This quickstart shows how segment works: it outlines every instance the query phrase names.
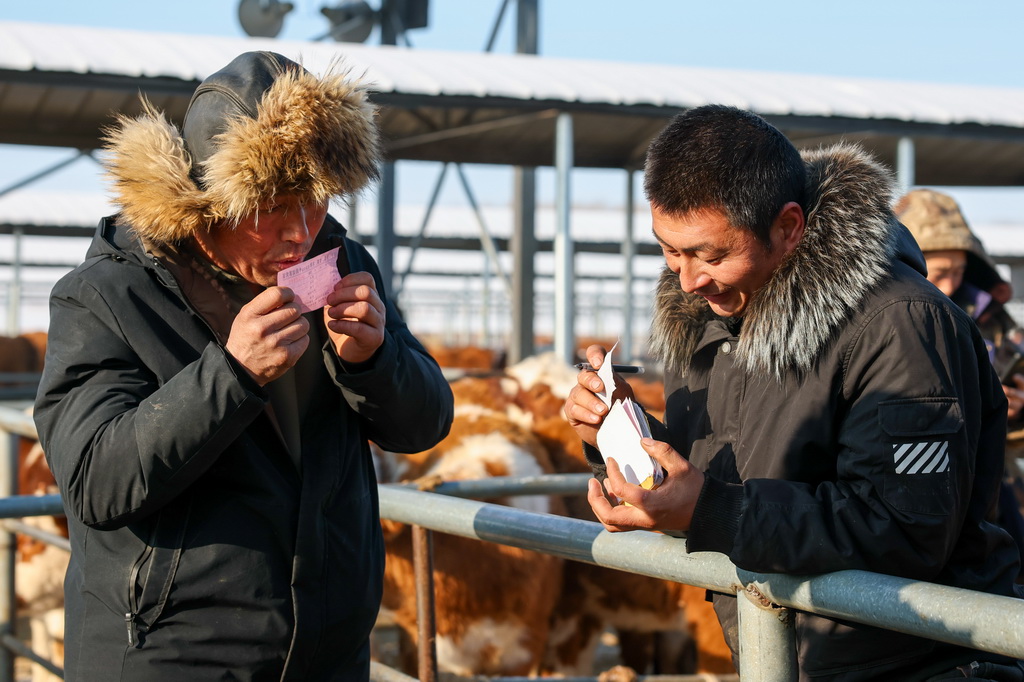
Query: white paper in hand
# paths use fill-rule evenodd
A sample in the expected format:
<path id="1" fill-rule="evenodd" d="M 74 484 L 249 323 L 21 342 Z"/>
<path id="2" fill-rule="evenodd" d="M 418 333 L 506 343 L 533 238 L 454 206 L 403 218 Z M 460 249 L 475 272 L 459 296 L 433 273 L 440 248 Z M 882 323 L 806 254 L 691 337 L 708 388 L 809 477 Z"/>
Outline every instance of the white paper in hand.
<path id="1" fill-rule="evenodd" d="M 325 307 L 329 295 L 341 278 L 337 263 L 340 247 L 336 247 L 320 255 L 279 272 L 277 282 L 279 286 L 291 288 L 294 293 L 302 314 Z"/>
<path id="2" fill-rule="evenodd" d="M 605 387 L 604 393 L 598 395 L 610 409 L 597 434 L 597 444 L 603 459 L 614 457 L 627 482 L 650 489 L 662 483 L 663 474 L 660 466 L 643 448 L 639 440 L 651 437 L 649 426 L 641 408 L 629 398 L 622 400 L 611 398 L 617 384 L 612 368 L 612 356 L 617 344 L 606 355 L 598 372 Z"/>

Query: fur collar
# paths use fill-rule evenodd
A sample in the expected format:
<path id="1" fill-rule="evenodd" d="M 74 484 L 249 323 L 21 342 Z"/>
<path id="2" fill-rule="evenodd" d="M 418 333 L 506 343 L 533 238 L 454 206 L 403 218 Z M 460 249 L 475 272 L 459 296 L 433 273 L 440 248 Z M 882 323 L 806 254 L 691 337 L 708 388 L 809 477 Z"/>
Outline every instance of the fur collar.
<path id="1" fill-rule="evenodd" d="M 802 373 L 811 369 L 823 350 L 870 290 L 888 274 L 903 230 L 891 211 L 893 178 L 890 173 L 856 145 L 840 144 L 832 147 L 803 153 L 808 173 L 808 214 L 804 237 L 754 296 L 743 319 L 737 354 L 746 371 L 761 375 L 780 377 L 787 371 Z M 686 373 L 708 321 L 717 319 L 704 298 L 682 292 L 677 276 L 666 268 L 657 286 L 651 342 L 652 352 L 664 362 L 666 373 Z"/>
<path id="2" fill-rule="evenodd" d="M 226 131 L 216 137 L 217 150 L 199 169 L 205 191 L 190 179 L 191 160 L 179 130 L 144 99 L 142 114 L 136 118 L 119 116 L 116 124 L 105 131 L 105 170 L 113 182 L 114 200 L 134 232 L 155 242 L 177 243 L 220 221 L 237 221 L 280 193 L 297 193 L 316 203 L 325 203 L 332 197 L 356 192 L 377 175 L 379 147 L 374 108 L 368 101 L 365 87 L 335 71 L 320 79 L 309 73 L 289 70 L 279 76 L 263 96 L 255 118 L 241 116 L 231 121 Z"/>

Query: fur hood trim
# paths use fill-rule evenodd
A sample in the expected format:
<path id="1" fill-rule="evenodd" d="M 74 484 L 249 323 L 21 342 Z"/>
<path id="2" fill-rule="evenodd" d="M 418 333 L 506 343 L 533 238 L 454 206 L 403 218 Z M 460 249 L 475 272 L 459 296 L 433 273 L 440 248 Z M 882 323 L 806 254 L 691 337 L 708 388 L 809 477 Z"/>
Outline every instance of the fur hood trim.
<path id="1" fill-rule="evenodd" d="M 849 319 L 865 296 L 890 272 L 902 229 L 891 211 L 893 176 L 857 145 L 843 144 L 803 153 L 808 177 L 806 232 L 798 245 L 782 262 L 765 285 L 755 293 L 743 318 L 737 355 L 744 368 L 750 373 L 780 377 L 787 371 L 808 372 L 845 320 Z M 682 292 L 677 275 L 665 268 L 657 286 L 651 344 L 653 352 L 664 361 L 666 372 L 685 373 L 709 320 L 717 318 L 704 298 Z"/>
<path id="2" fill-rule="evenodd" d="M 134 232 L 155 242 L 170 243 L 182 241 L 220 221 L 235 223 L 281 193 L 297 194 L 312 203 L 325 203 L 335 196 L 355 193 L 378 174 L 379 144 L 374 107 L 368 100 L 365 86 L 334 70 L 322 79 L 300 69 L 285 69 L 263 95 L 254 117 L 234 116 L 213 140 L 216 150 L 197 170 L 201 188 L 191 179 L 192 161 L 180 131 L 144 99 L 143 113 L 136 118 L 119 116 L 115 125 L 105 131 L 105 169 L 113 184 L 114 200 Z"/>

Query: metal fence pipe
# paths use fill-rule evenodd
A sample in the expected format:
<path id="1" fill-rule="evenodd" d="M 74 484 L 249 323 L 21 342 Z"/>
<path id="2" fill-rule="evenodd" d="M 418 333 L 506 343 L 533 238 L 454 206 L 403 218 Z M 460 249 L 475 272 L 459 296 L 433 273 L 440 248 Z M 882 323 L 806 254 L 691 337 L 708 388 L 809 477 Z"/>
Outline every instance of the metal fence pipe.
<path id="1" fill-rule="evenodd" d="M 415 678 L 376 661 L 371 661 L 370 666 L 370 678 L 371 682 L 417 682 Z"/>
<path id="2" fill-rule="evenodd" d="M 433 575 L 433 552 L 432 531 L 415 524 L 412 528 L 412 537 L 417 617 L 417 631 L 418 635 L 417 652 L 418 673 L 420 682 L 436 682 L 438 675 L 436 647 L 436 626 L 435 593 Z"/>
<path id="3" fill-rule="evenodd" d="M 18 518 L 30 516 L 57 515 L 66 515 L 60 494 L 50 495 L 15 495 L 0 499 L 0 518 Z"/>
<path id="4" fill-rule="evenodd" d="M 54 546 L 67 552 L 71 551 L 70 541 L 66 538 L 60 535 L 51 532 L 45 531 L 18 520 L 9 518 L 7 519 L 0 519 L 0 526 L 11 532 L 20 534 L 37 539 L 49 545 Z"/>
<path id="5" fill-rule="evenodd" d="M 738 572 L 744 582 L 753 583 L 773 602 L 794 608 L 977 649 L 999 653 L 1024 659 L 1024 600 L 863 571 L 848 570 L 807 578 L 782 575 L 760 576 Z"/>
<path id="6" fill-rule="evenodd" d="M 16 615 L 15 606 L 15 583 L 16 540 L 14 534 L 6 531 L 0 531 L 0 640 L 13 636 Z M 11 496 L 16 491 L 17 469 L 18 435 L 8 433 L 0 435 L 0 496 Z M 5 646 L 0 646 L 0 682 L 14 682 L 14 656 L 11 650 Z"/>
<path id="7" fill-rule="evenodd" d="M 0 430 L 6 431 L 15 434 L 29 438 L 34 439 L 38 437 L 35 425 L 31 416 L 21 411 L 8 407 L 0 406 Z"/>
<path id="8" fill-rule="evenodd" d="M 795 632 L 792 615 L 788 609 L 778 607 L 768 602 L 756 589 L 749 587 L 737 595 L 740 659 L 743 682 L 795 682 L 798 678 Z"/>
<path id="9" fill-rule="evenodd" d="M 380 508 L 382 517 L 413 525 L 421 525 L 438 531 L 541 552 L 570 559 L 694 585 L 724 592 L 733 592 L 740 587 L 735 568 L 724 555 L 713 553 L 687 554 L 682 540 L 655 533 L 609 534 L 597 523 L 553 515 L 526 512 L 512 508 L 470 500 L 449 498 L 404 488 L 382 487 L 380 491 Z"/>
<path id="10" fill-rule="evenodd" d="M 48 659 L 44 658 L 34 651 L 28 646 L 10 634 L 5 634 L 0 639 L 4 648 L 39 665 L 51 673 L 61 678 L 64 678 L 64 670 Z"/>
<path id="11" fill-rule="evenodd" d="M 545 475 L 520 477 L 496 477 L 478 480 L 446 481 L 429 491 L 453 497 L 485 499 L 509 496 L 536 495 L 573 495 L 584 494 L 587 489 L 587 481 L 593 476 L 589 474 L 549 474 Z M 399 484 L 383 484 L 382 487 L 400 487 L 410 489 L 419 489 L 415 482 Z"/>
<path id="12" fill-rule="evenodd" d="M 847 571 L 813 577 L 758 574 L 739 570 L 723 555 L 711 552 L 688 554 L 681 540 L 655 533 L 608 534 L 596 523 L 528 512 L 476 501 L 455 499 L 399 488 L 382 488 L 380 494 L 382 517 L 444 532 L 517 547 L 724 592 L 735 592 L 752 583 L 772 602 L 779 605 L 918 635 L 923 637 L 1024 659 L 1024 600 L 998 596 L 867 572 Z M 996 616 L 1001 627 L 992 627 Z"/>

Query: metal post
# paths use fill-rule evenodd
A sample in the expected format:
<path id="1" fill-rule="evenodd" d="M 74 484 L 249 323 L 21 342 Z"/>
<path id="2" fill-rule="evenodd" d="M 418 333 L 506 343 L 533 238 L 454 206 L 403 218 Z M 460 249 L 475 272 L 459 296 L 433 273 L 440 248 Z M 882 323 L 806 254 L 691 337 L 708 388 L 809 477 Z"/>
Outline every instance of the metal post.
<path id="1" fill-rule="evenodd" d="M 378 209 L 377 232 L 374 238 L 374 243 L 376 247 L 376 261 L 385 287 L 388 292 L 392 291 L 394 287 L 394 269 L 393 264 L 396 241 L 395 234 L 395 196 L 396 192 L 395 163 L 390 161 L 382 164 L 378 194 Z"/>
<path id="2" fill-rule="evenodd" d="M 743 682 L 796 682 L 797 676 L 795 630 L 792 624 L 792 614 L 789 610 L 772 604 L 751 584 L 736 596 L 739 622 L 740 668 Z"/>
<path id="3" fill-rule="evenodd" d="M 622 310 L 623 322 L 620 340 L 621 352 L 619 356 L 628 362 L 635 357 L 633 346 L 633 301 L 634 259 L 636 252 L 636 247 L 634 233 L 634 171 L 627 169 L 626 195 L 625 208 L 626 213 L 625 234 L 622 244 L 622 253 L 624 269 L 623 274 L 623 283 L 624 297 Z"/>
<path id="4" fill-rule="evenodd" d="M 570 212 L 571 208 L 570 175 L 574 159 L 573 119 L 569 113 L 559 113 L 556 125 L 555 156 L 556 178 L 556 228 L 554 241 L 555 279 L 555 352 L 558 358 L 569 364 L 575 362 L 574 316 L 574 290 L 573 245 L 570 232 Z"/>
<path id="5" fill-rule="evenodd" d="M 347 202 L 346 221 L 344 226 L 347 228 L 347 236 L 357 242 L 362 244 L 362 239 L 358 231 L 358 200 L 357 195 L 353 194 L 348 197 Z"/>
<path id="6" fill-rule="evenodd" d="M 437 678 L 436 630 L 433 574 L 433 551 L 431 531 L 421 526 L 412 525 L 413 556 L 416 591 L 418 642 L 418 674 L 420 682 L 435 682 Z"/>
<path id="7" fill-rule="evenodd" d="M 897 149 L 897 178 L 901 193 L 904 194 L 911 190 L 916 182 L 915 175 L 916 165 L 914 140 L 909 137 L 901 137 L 898 142 Z"/>
<path id="8" fill-rule="evenodd" d="M 15 336 L 20 333 L 20 315 L 22 284 L 22 251 L 24 231 L 22 227 L 17 226 L 12 229 L 14 251 L 12 263 L 12 278 L 8 288 L 9 293 L 7 313 L 7 323 L 8 335 Z"/>
<path id="9" fill-rule="evenodd" d="M 535 233 L 536 169 L 523 167 L 515 169 L 514 188 L 514 229 L 511 245 L 513 259 L 511 307 L 513 329 L 509 339 L 508 362 L 514 364 L 533 354 L 535 350 L 534 343 L 535 268 L 536 238 Z"/>
<path id="10" fill-rule="evenodd" d="M 531 167 L 516 167 L 514 177 L 514 230 L 511 244 L 513 256 L 512 295 L 510 301 L 512 308 L 512 331 L 509 337 L 508 362 L 513 364 L 535 353 L 534 339 L 535 273 L 534 264 L 536 249 L 535 226 L 536 200 L 536 169 Z M 517 0 L 516 31 L 516 53 L 521 54 L 538 54 L 538 0 Z"/>
<path id="11" fill-rule="evenodd" d="M 14 576 L 16 555 L 16 540 L 14 534 L 3 529 L 0 533 L 0 639 L 13 636 L 16 613 Z M 0 496 L 9 497 L 16 493 L 18 436 L 9 432 L 2 432 L 0 436 Z M 5 646 L 0 645 L 0 682 L 14 682 L 14 654 Z"/>

